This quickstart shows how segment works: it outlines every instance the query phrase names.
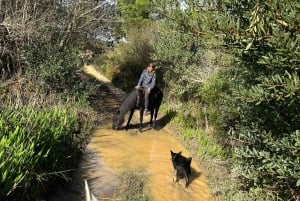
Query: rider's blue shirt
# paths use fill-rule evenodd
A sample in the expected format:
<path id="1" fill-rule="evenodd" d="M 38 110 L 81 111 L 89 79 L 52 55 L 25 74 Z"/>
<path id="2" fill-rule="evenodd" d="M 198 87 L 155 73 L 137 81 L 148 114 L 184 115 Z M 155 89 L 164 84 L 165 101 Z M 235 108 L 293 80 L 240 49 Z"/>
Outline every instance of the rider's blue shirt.
<path id="1" fill-rule="evenodd" d="M 155 85 L 156 80 L 156 76 L 154 72 L 153 73 L 149 73 L 145 68 L 142 73 L 140 77 L 138 82 L 138 86 L 142 86 L 144 88 L 148 88 L 152 89 Z"/>

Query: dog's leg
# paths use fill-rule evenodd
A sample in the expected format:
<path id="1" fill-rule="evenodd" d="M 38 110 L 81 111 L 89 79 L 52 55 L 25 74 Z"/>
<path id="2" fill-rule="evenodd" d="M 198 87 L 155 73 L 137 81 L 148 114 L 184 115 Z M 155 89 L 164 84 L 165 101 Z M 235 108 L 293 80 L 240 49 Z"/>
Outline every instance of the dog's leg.
<path id="1" fill-rule="evenodd" d="M 176 181 L 174 182 L 178 182 L 179 180 L 180 174 L 180 170 L 179 172 L 177 168 L 176 171 Z"/>
<path id="2" fill-rule="evenodd" d="M 185 183 L 186 181 L 185 186 L 185 188 L 188 188 L 189 180 L 189 174 L 185 171 L 184 170 Z"/>
<path id="3" fill-rule="evenodd" d="M 176 168 L 174 166 L 174 173 L 173 178 L 173 182 L 176 182 L 175 177 L 176 179 Z"/>
<path id="4" fill-rule="evenodd" d="M 175 182 L 175 183 L 179 181 L 179 172 L 176 167 L 175 169 L 174 167 L 174 173 L 173 182 Z M 174 181 L 174 179 L 175 179 L 175 180 Z"/>

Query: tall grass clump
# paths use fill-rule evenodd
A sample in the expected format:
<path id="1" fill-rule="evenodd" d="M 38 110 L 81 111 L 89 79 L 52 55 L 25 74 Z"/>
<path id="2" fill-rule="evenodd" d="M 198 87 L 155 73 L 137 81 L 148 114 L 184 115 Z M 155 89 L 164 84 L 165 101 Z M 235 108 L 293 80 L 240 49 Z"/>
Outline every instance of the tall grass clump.
<path id="1" fill-rule="evenodd" d="M 80 132 L 80 126 L 78 122 L 76 110 L 71 108 L 49 107 L 36 107 L 33 105 L 22 105 L 6 104 L 0 106 L 0 170 L 1 174 L 0 179 L 0 200 L 32 200 L 32 198 L 38 200 L 45 189 L 47 182 L 53 181 L 55 178 L 60 177 L 67 179 L 67 173 L 69 169 L 77 148 L 76 141 Z"/>
<path id="2" fill-rule="evenodd" d="M 119 201 L 148 201 L 151 199 L 145 194 L 144 190 L 147 180 L 147 174 L 144 168 L 138 168 L 137 169 L 133 169 L 125 170 L 121 175 L 121 187 L 119 191 L 115 194 L 115 199 Z"/>

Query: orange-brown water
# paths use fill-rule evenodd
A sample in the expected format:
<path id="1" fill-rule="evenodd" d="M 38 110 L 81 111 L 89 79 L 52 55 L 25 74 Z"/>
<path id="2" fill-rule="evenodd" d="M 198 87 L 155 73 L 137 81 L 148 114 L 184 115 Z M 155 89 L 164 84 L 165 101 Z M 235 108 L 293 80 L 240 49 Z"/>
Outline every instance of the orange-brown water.
<path id="1" fill-rule="evenodd" d="M 164 129 L 157 131 L 149 129 L 139 132 L 135 129 L 127 131 L 123 130 L 119 131 L 115 131 L 111 129 L 111 124 L 97 129 L 88 147 L 88 149 L 95 153 L 95 157 L 101 158 L 104 171 L 108 171 L 111 176 L 101 176 L 101 183 L 94 183 L 93 186 L 94 192 L 98 189 L 106 188 L 114 182 L 117 185 L 116 175 L 120 174 L 126 168 L 133 168 L 142 167 L 146 169 L 149 181 L 147 183 L 146 190 L 152 201 L 210 201 L 214 200 L 209 191 L 207 184 L 207 180 L 201 170 L 193 160 L 190 168 L 192 168 L 191 181 L 189 186 L 186 190 L 184 178 L 177 183 L 173 183 L 174 172 L 170 158 L 170 149 L 176 152 L 181 151 L 184 156 L 189 156 L 188 151 L 171 135 Z M 91 174 L 86 176 L 92 180 L 93 175 Z"/>
<path id="2" fill-rule="evenodd" d="M 143 132 L 138 132 L 136 128 L 127 131 L 123 130 L 117 131 L 111 129 L 111 124 L 104 125 L 98 128 L 93 134 L 90 142 L 87 147 L 87 151 L 82 160 L 71 184 L 68 189 L 63 189 L 49 198 L 48 201 L 85 201 L 84 186 L 84 180 L 87 180 L 91 192 L 97 197 L 99 201 L 110 200 L 114 190 L 120 184 L 119 179 L 120 173 L 129 168 L 135 169 L 139 167 L 145 168 L 148 176 L 148 180 L 145 191 L 150 197 L 152 201 L 213 201 L 214 199 L 209 190 L 205 176 L 199 166 L 193 160 L 191 166 L 192 172 L 189 186 L 186 190 L 184 178 L 177 183 L 173 183 L 174 172 L 171 160 L 170 150 L 177 152 L 181 151 L 184 156 L 191 156 L 188 152 L 173 135 L 171 135 L 165 127 L 158 122 L 159 131 L 152 130 L 144 127 Z M 119 105 L 121 100 L 126 96 L 126 93 L 117 88 L 92 66 L 85 66 L 85 72 L 93 76 L 100 82 L 109 87 L 109 92 L 103 91 L 97 102 L 99 105 L 99 114 L 103 119 L 107 118 L 112 119 L 113 112 L 111 109 Z M 138 112 L 136 112 L 131 124 L 138 124 Z M 144 122 L 150 121 L 148 117 L 145 117 Z"/>

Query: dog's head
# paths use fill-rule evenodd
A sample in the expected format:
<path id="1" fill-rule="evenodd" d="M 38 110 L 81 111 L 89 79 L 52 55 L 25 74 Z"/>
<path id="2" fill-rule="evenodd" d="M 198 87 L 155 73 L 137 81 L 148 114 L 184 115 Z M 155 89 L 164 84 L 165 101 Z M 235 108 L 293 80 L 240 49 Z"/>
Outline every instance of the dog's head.
<path id="1" fill-rule="evenodd" d="M 177 164 L 178 158 L 182 157 L 181 156 L 182 151 L 181 151 L 177 153 L 176 153 L 171 150 L 170 149 L 171 155 L 171 160 L 174 168 L 177 168 L 175 167 L 179 164 Z"/>
<path id="2" fill-rule="evenodd" d="M 174 161 L 174 160 L 177 156 L 181 155 L 182 151 L 181 151 L 177 153 L 176 153 L 171 150 L 170 149 L 171 155 L 171 160 Z"/>
<path id="3" fill-rule="evenodd" d="M 171 150 L 170 153 L 171 151 L 171 158 L 174 168 L 176 167 L 174 166 L 188 167 L 186 168 L 190 167 L 192 161 L 192 157 L 188 157 L 188 158 L 181 155 L 182 153 L 182 151 L 181 151 L 177 153 L 176 153 Z"/>

